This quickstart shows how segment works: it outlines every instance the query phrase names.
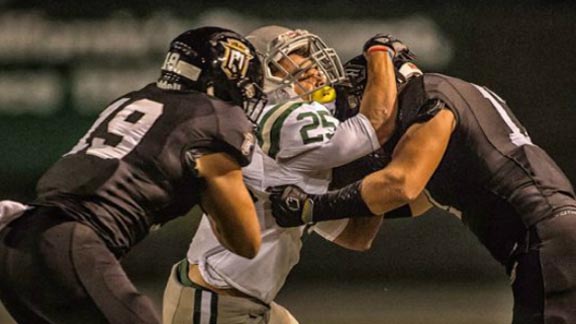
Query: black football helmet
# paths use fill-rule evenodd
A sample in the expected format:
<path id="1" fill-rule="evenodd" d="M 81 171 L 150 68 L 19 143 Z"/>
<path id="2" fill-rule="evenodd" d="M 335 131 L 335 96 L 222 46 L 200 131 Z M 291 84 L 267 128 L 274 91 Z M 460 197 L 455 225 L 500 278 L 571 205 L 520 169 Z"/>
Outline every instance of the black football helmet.
<path id="1" fill-rule="evenodd" d="M 263 91 L 264 80 L 261 62 L 252 44 L 236 32 L 227 29 L 216 27 L 202 27 L 189 30 L 176 37 L 171 43 L 164 63 L 161 70 L 161 75 L 157 82 L 157 86 L 163 89 L 178 91 L 185 91 L 194 90 L 203 92 L 242 107 L 250 120 L 256 121 L 266 103 L 266 97 Z"/>
<path id="2" fill-rule="evenodd" d="M 363 55 L 358 55 L 344 64 L 344 70 L 347 77 L 347 82 L 335 86 L 337 96 L 336 97 L 334 116 L 341 121 L 343 121 L 357 114 L 359 110 L 362 97 L 367 80 L 367 75 L 366 60 Z"/>
<path id="3" fill-rule="evenodd" d="M 363 54 L 361 54 L 351 59 L 344 64 L 344 69 L 347 79 L 345 83 L 335 86 L 336 92 L 336 107 L 334 115 L 342 122 L 358 113 L 362 97 L 367 81 L 367 62 Z M 407 81 L 415 77 L 422 75 L 422 71 L 413 63 L 415 56 L 408 50 L 404 53 L 400 53 L 393 63 L 395 68 L 396 82 L 398 89 L 398 93 L 400 93 Z"/>

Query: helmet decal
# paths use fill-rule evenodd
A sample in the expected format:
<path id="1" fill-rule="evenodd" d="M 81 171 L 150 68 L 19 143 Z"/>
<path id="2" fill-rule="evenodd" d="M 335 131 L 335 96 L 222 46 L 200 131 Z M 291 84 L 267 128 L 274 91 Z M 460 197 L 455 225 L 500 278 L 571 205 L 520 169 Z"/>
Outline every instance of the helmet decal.
<path id="1" fill-rule="evenodd" d="M 180 54 L 173 52 L 168 52 L 165 60 L 163 65 L 161 69 L 166 71 L 170 71 L 176 74 L 181 75 L 193 81 L 197 81 L 201 73 L 201 69 L 180 59 Z"/>
<path id="2" fill-rule="evenodd" d="M 366 66 L 365 62 L 360 63 L 352 62 L 353 61 L 349 62 L 345 65 L 345 72 L 349 79 L 352 80 L 354 84 L 365 84 L 366 80 Z"/>
<path id="3" fill-rule="evenodd" d="M 248 69 L 249 63 L 254 57 L 254 56 L 250 54 L 250 50 L 244 43 L 237 39 L 228 38 L 224 41 L 220 41 L 220 44 L 224 46 L 225 52 L 221 64 L 221 68 L 226 75 L 230 80 L 241 79 L 245 77 Z"/>

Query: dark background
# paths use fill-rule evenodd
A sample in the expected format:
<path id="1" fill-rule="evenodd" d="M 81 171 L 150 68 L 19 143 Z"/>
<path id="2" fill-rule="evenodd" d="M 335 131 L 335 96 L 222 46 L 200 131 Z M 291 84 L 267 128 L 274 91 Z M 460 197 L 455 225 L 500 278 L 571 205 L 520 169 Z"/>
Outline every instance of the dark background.
<path id="1" fill-rule="evenodd" d="M 424 16 L 432 20 L 441 36 L 439 47 L 450 47 L 449 60 L 423 64 L 424 70 L 444 73 L 489 87 L 506 100 L 522 123 L 526 126 L 533 141 L 551 155 L 574 183 L 576 174 L 573 162 L 576 158 L 576 78 L 573 74 L 576 69 L 576 8 L 572 2 L 548 2 L 524 1 L 517 4 L 492 1 L 475 4 L 471 2 L 361 1 L 300 2 L 178 1 L 7 1 L 0 1 L 0 27 L 8 25 L 11 14 L 34 13 L 55 25 L 85 21 L 101 21 L 115 16 L 133 21 L 144 20 L 158 13 L 165 15 L 167 26 L 174 17 L 188 23 L 187 28 L 210 23 L 209 16 L 198 20 L 204 13 L 232 12 L 248 21 L 254 19 L 267 23 L 290 24 L 295 28 L 300 21 L 308 30 L 326 36 L 313 28 L 332 21 L 355 22 L 394 22 L 405 17 Z M 301 262 L 290 276 L 286 289 L 290 293 L 292 287 L 328 280 L 333 288 L 338 283 L 357 282 L 361 285 L 406 282 L 416 291 L 422 282 L 441 285 L 462 283 L 470 285 L 495 283 L 506 290 L 506 279 L 503 271 L 458 220 L 438 210 L 417 219 L 387 221 L 373 249 L 366 253 L 348 252 L 314 236 L 306 236 Z M 63 91 L 57 107 L 48 107 L 49 113 L 42 114 L 19 111 L 18 100 L 7 109 L 0 98 L 0 199 L 33 200 L 35 182 L 47 167 L 71 148 L 87 129 L 104 103 L 96 106 L 100 99 L 85 102 L 98 108 L 82 109 L 83 100 L 74 94 L 76 72 L 85 67 L 113 71 L 117 68 L 126 78 L 125 68 L 146 69 L 148 80 L 135 73 L 132 83 L 141 86 L 155 78 L 163 57 L 161 46 L 136 57 L 112 51 L 104 55 L 82 54 L 65 57 L 51 57 L 50 53 L 30 52 L 0 56 L 0 96 L 10 83 L 2 80 L 2 76 L 24 74 L 33 79 L 37 72 L 49 71 Z M 195 226 L 194 216 L 168 224 L 162 231 L 153 233 L 124 260 L 129 273 L 139 282 L 153 281 L 160 288 L 171 264 L 183 257 Z M 172 26 L 162 36 L 152 35 L 150 30 L 143 31 L 142 38 L 166 45 L 180 31 Z M 11 38 L 0 32 L 0 45 L 9 53 Z M 111 100 L 126 91 L 111 88 L 105 100 Z M 339 48 L 338 30 L 334 30 L 329 45 Z M 23 89 L 23 94 L 35 94 L 35 87 Z M 420 41 L 417 33 L 408 36 L 413 43 Z M 427 52 L 416 52 L 421 57 L 427 57 Z"/>

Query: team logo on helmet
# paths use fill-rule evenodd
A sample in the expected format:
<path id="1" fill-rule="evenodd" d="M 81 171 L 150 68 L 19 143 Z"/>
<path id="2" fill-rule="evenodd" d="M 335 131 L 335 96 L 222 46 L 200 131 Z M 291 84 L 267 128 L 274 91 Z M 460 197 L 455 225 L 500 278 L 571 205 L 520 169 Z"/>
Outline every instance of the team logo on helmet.
<path id="1" fill-rule="evenodd" d="M 232 80 L 246 77 L 247 72 L 250 61 L 253 59 L 253 55 L 251 55 L 250 50 L 243 42 L 237 39 L 227 38 L 226 40 L 220 42 L 223 46 L 225 50 L 224 57 L 221 63 L 221 68 L 229 79 Z"/>
<path id="2" fill-rule="evenodd" d="M 361 84 L 363 84 L 366 80 L 366 66 L 362 64 L 350 63 L 348 63 L 345 67 L 345 72 L 348 77 L 352 83 L 356 85 Z"/>

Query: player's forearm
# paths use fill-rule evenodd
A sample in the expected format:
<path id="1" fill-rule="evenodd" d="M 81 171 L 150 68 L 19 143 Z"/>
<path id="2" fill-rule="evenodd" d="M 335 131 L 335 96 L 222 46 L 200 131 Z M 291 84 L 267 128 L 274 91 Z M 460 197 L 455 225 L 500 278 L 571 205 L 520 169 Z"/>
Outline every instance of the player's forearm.
<path id="1" fill-rule="evenodd" d="M 236 254 L 252 259 L 258 252 L 261 242 L 260 227 L 253 202 L 244 184 L 240 167 L 236 162 L 223 153 L 205 155 L 198 160 L 198 168 L 206 183 L 206 187 L 202 194 L 202 207 L 211 217 L 216 234 L 223 245 Z"/>
<path id="2" fill-rule="evenodd" d="M 406 183 L 406 179 L 400 174 L 395 174 L 386 169 L 373 173 L 362 180 L 347 186 L 337 191 L 332 191 L 322 195 L 314 195 L 312 199 L 313 203 L 313 220 L 318 221 L 334 219 L 364 217 L 382 215 L 386 218 L 391 218 L 412 217 L 412 212 L 408 205 L 420 195 L 420 192 L 416 190 L 410 190 Z"/>
<path id="3" fill-rule="evenodd" d="M 256 216 L 256 212 L 252 202 L 248 194 L 244 195 L 242 188 L 237 188 L 237 192 L 234 203 L 227 199 L 223 199 L 222 194 L 218 199 L 210 198 L 203 199 L 203 206 L 206 212 L 210 215 L 213 229 L 220 243 L 229 250 L 241 256 L 248 258 L 253 258 L 258 252 L 261 242 L 260 228 Z"/>
<path id="4" fill-rule="evenodd" d="M 338 237 L 333 242 L 347 249 L 358 251 L 366 251 L 370 249 L 375 238 L 381 227 L 383 218 L 378 216 L 373 217 L 355 218 L 349 221 L 346 227 Z"/>
<path id="5" fill-rule="evenodd" d="M 421 194 L 438 166 L 447 148 L 451 135 L 454 116 L 449 110 L 442 110 L 428 122 L 412 125 L 402 137 L 394 150 L 392 160 L 387 167 L 366 177 L 362 183 L 362 196 L 369 209 L 376 213 L 383 213 L 405 204 L 414 202 Z"/>
<path id="6" fill-rule="evenodd" d="M 307 224 L 313 224 L 317 222 L 347 218 L 370 217 L 381 215 L 387 212 L 385 216 L 387 218 L 412 217 L 412 213 L 409 207 L 405 205 L 404 200 L 401 198 L 391 196 L 385 197 L 388 207 L 383 211 L 376 211 L 371 209 L 367 204 L 362 194 L 362 189 L 363 181 L 357 181 L 340 189 L 323 194 L 308 194 L 298 187 L 289 185 L 270 188 L 270 199 L 272 203 L 273 214 L 278 224 L 282 227 L 292 227 Z"/>
<path id="7" fill-rule="evenodd" d="M 362 199 L 373 213 L 378 214 L 383 214 L 391 211 L 410 203 L 418 197 L 421 191 L 412 188 L 408 185 L 406 175 L 400 172 L 396 172 L 391 168 L 387 168 L 371 174 L 362 180 L 361 193 Z"/>
<path id="8" fill-rule="evenodd" d="M 393 63 L 387 52 L 383 51 L 375 51 L 367 54 L 367 84 L 363 96 L 360 111 L 363 114 L 369 119 L 377 134 L 381 144 L 385 143 L 393 133 L 395 124 L 397 93 L 396 82 Z"/>

